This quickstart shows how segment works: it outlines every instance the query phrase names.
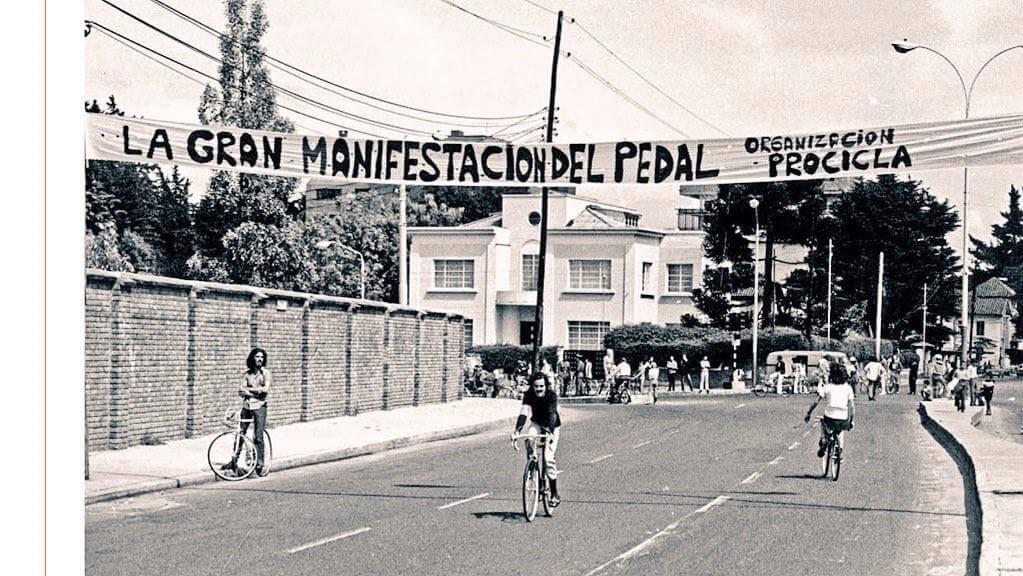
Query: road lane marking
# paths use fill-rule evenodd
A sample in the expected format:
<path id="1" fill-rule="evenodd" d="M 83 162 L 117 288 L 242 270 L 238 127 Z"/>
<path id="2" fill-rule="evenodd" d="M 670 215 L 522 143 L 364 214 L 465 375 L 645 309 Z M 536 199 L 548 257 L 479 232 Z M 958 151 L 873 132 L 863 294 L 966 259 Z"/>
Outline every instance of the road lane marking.
<path id="1" fill-rule="evenodd" d="M 722 495 L 717 497 L 713 500 L 702 507 L 696 510 L 696 513 L 703 513 L 709 510 L 714 507 L 719 505 L 729 499 L 729 497 Z"/>
<path id="2" fill-rule="evenodd" d="M 800 443 L 798 442 L 796 442 L 794 443 L 788 447 L 789 452 L 790 451 L 794 449 L 800 445 Z"/>
<path id="3" fill-rule="evenodd" d="M 298 546 L 287 550 L 287 554 L 292 554 L 325 544 L 329 543 L 372 530 L 370 527 L 364 527 L 359 529 L 347 532 Z"/>
<path id="4" fill-rule="evenodd" d="M 768 463 L 768 465 L 776 465 L 781 462 L 780 461 L 784 459 L 784 457 L 780 456 Z"/>
<path id="5" fill-rule="evenodd" d="M 808 430 L 804 432 L 803 437 L 805 437 L 809 435 L 810 433 L 810 431 Z"/>
<path id="6" fill-rule="evenodd" d="M 588 464 L 593 464 L 610 458 L 614 455 L 612 454 L 609 454 L 605 455 L 590 461 Z"/>
<path id="7" fill-rule="evenodd" d="M 746 403 L 742 403 L 734 407 L 737 409 L 742 407 L 746 405 Z"/>
<path id="8" fill-rule="evenodd" d="M 636 449 L 652 443 L 652 440 L 648 440 L 632 447 L 635 449 Z"/>
<path id="9" fill-rule="evenodd" d="M 487 497 L 491 493 L 484 493 L 471 497 L 451 503 L 438 507 L 437 510 L 442 510 L 456 506 L 465 503 Z"/>
<path id="10" fill-rule="evenodd" d="M 761 474 L 760 472 L 755 472 L 740 483 L 742 484 L 749 484 L 753 482 L 762 475 Z"/>

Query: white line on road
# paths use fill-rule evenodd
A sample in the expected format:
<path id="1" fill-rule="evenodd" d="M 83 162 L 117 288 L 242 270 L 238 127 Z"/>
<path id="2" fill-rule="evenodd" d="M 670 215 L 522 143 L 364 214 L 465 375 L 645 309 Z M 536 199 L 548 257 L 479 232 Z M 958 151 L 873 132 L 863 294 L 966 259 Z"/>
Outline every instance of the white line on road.
<path id="1" fill-rule="evenodd" d="M 610 458 L 614 455 L 612 454 L 609 454 L 605 455 L 590 461 L 588 464 L 593 464 Z"/>
<path id="2" fill-rule="evenodd" d="M 781 462 L 780 461 L 784 459 L 784 457 L 780 456 L 769 462 L 768 466 L 769 465 L 776 465 Z"/>
<path id="3" fill-rule="evenodd" d="M 371 527 L 364 527 L 359 529 L 326 538 L 286 550 L 288 554 L 292 554 L 311 548 L 346 538 L 365 532 L 370 531 Z"/>
<path id="4" fill-rule="evenodd" d="M 461 500 L 438 507 L 437 510 L 442 510 L 456 506 L 465 503 L 487 497 L 491 493 L 483 493 L 472 497 Z"/>
<path id="5" fill-rule="evenodd" d="M 737 409 L 742 407 L 746 405 L 746 403 L 742 403 L 734 407 Z"/>
<path id="6" fill-rule="evenodd" d="M 642 447 L 651 443 L 652 443 L 652 440 L 648 440 L 637 445 L 633 446 L 634 449 Z"/>
<path id="7" fill-rule="evenodd" d="M 803 437 L 805 437 L 809 435 L 811 431 L 809 430 L 808 430 L 804 432 Z"/>
<path id="8" fill-rule="evenodd" d="M 789 452 L 790 451 L 794 449 L 800 445 L 800 443 L 798 442 L 796 442 L 794 443 L 788 447 Z"/>
<path id="9" fill-rule="evenodd" d="M 724 502 L 730 498 L 727 496 L 721 495 L 702 507 L 696 510 L 696 513 L 703 513 L 718 505 L 722 504 Z"/>
<path id="10" fill-rule="evenodd" d="M 749 484 L 753 482 L 762 475 L 761 474 L 760 472 L 755 472 L 740 483 L 742 484 Z"/>

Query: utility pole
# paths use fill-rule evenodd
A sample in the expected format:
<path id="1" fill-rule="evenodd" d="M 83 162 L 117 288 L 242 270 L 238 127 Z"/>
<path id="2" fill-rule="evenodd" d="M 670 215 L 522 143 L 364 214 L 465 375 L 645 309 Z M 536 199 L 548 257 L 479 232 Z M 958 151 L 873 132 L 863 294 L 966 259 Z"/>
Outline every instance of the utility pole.
<path id="1" fill-rule="evenodd" d="M 925 375 L 927 350 L 926 332 L 927 320 L 927 285 L 925 282 L 924 285 L 923 314 L 922 334 L 921 341 L 922 339 L 922 344 L 918 371 L 923 376 Z"/>
<path id="2" fill-rule="evenodd" d="M 884 254 L 882 250 L 879 255 L 878 276 L 877 293 L 875 331 L 875 360 L 881 360 L 881 329 L 882 309 L 883 287 L 884 263 Z"/>
<path id="3" fill-rule="evenodd" d="M 399 286 L 398 303 L 403 306 L 408 304 L 407 252 L 407 193 L 406 184 L 402 182 L 399 186 Z"/>
<path id="4" fill-rule="evenodd" d="M 832 269 L 833 247 L 833 243 L 831 238 L 828 239 L 828 280 L 827 284 L 828 288 L 827 299 L 827 317 L 826 321 L 827 331 L 826 337 L 829 342 L 831 338 L 831 312 L 832 290 Z"/>
<path id="5" fill-rule="evenodd" d="M 548 221 L 548 189 L 545 185 L 542 189 L 542 198 L 538 262 L 537 281 L 537 297 L 535 309 L 535 326 L 533 348 L 533 366 L 535 371 L 539 371 L 541 364 L 540 351 L 543 339 L 543 313 Z M 557 14 L 557 23 L 551 71 L 550 92 L 547 118 L 546 143 L 552 143 L 555 106 L 557 75 L 562 27 L 563 11 L 559 10 Z"/>

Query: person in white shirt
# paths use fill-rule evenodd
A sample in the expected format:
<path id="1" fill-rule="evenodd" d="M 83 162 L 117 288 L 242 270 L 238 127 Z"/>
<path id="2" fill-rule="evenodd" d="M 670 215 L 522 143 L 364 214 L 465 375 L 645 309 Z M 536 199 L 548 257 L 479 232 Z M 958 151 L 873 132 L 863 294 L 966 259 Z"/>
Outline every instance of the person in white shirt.
<path id="1" fill-rule="evenodd" d="M 830 367 L 830 363 L 827 355 L 822 355 L 818 361 L 818 380 L 819 386 L 825 384 L 829 381 Z"/>
<path id="2" fill-rule="evenodd" d="M 875 401 L 875 397 L 877 393 L 877 389 L 881 384 L 884 368 L 882 364 L 875 359 L 869 362 L 864 368 L 865 377 L 866 377 L 868 385 L 868 397 L 869 401 Z"/>
<path id="3" fill-rule="evenodd" d="M 710 393 L 709 386 L 709 375 L 710 363 L 707 356 L 704 356 L 700 362 L 701 371 L 700 376 L 700 393 L 706 392 L 708 394 Z"/>
<path id="4" fill-rule="evenodd" d="M 817 396 L 805 415 L 804 421 L 809 422 L 812 412 L 823 399 L 825 405 L 823 417 L 821 421 L 821 434 L 817 455 L 822 458 L 825 448 L 825 430 L 837 431 L 839 450 L 844 449 L 844 430 L 853 430 L 853 424 L 855 412 L 855 405 L 852 389 L 847 383 L 848 375 L 846 368 L 839 363 L 831 364 L 828 382 L 818 387 Z"/>

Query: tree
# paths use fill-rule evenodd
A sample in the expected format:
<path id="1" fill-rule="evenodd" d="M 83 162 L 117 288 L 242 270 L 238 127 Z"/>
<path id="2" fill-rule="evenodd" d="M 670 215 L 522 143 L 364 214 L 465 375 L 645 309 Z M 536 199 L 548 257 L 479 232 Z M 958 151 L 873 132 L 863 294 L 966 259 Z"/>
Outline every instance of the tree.
<path id="1" fill-rule="evenodd" d="M 774 310 L 774 290 L 769 289 L 774 283 L 773 273 L 774 245 L 781 242 L 805 245 L 812 237 L 812 232 L 825 207 L 820 180 L 806 181 L 753 183 L 720 185 L 717 200 L 708 204 L 706 219 L 706 235 L 704 239 L 704 253 L 707 258 L 719 264 L 725 261 L 740 263 L 753 261 L 752 242 L 746 239 L 755 233 L 755 215 L 759 216 L 760 229 L 764 239 L 764 275 L 762 309 L 769 312 Z M 752 286 L 752 275 L 749 275 L 749 285 L 732 283 L 731 288 L 736 289 Z M 755 214 L 748 201 L 757 197 L 759 204 Z M 711 285 L 706 290 L 714 290 Z"/>
<path id="2" fill-rule="evenodd" d="M 1004 223 L 992 225 L 992 241 L 988 243 L 970 236 L 973 247 L 971 253 L 974 258 L 974 269 L 971 273 L 974 287 L 993 277 L 1005 278 L 1008 285 L 1018 294 L 1023 295 L 1023 212 L 1020 205 L 1020 190 L 1010 184 L 1008 210 L 1001 213 Z M 1023 313 L 1016 320 L 1016 332 L 1023 332 Z"/>
<path id="3" fill-rule="evenodd" d="M 96 238 L 109 236 L 112 230 L 117 238 L 118 252 L 128 260 L 136 271 L 180 277 L 185 273 L 185 263 L 192 253 L 192 240 L 190 207 L 188 202 L 189 182 L 174 168 L 169 178 L 158 165 L 131 162 L 89 161 L 86 167 L 86 229 Z M 110 95 L 105 108 L 101 109 L 95 100 L 85 105 L 86 112 L 124 116 L 114 97 Z M 96 262 L 112 262 L 108 258 Z"/>
<path id="4" fill-rule="evenodd" d="M 188 262 L 189 275 L 194 278 L 211 280 L 215 279 L 239 282 L 251 282 L 255 279 L 279 278 L 277 267 L 283 263 L 273 261 L 274 247 L 260 247 L 250 244 L 256 239 L 294 239 L 302 235 L 294 228 L 296 214 L 290 208 L 289 200 L 296 186 L 296 179 L 236 173 L 216 172 L 211 179 L 206 193 L 194 213 L 198 254 Z M 221 124 L 247 129 L 293 133 L 293 123 L 278 114 L 275 94 L 263 59 L 265 54 L 261 41 L 269 26 L 262 1 L 254 0 L 249 7 L 246 0 L 225 0 L 227 26 L 220 43 L 219 86 L 206 85 L 197 113 L 202 124 Z M 278 287 L 298 289 L 310 280 L 301 275 L 291 284 Z M 292 249 L 275 254 L 297 256 L 303 253 Z"/>
<path id="5" fill-rule="evenodd" d="M 946 240 L 946 235 L 958 226 L 959 218 L 947 201 L 939 201 L 916 181 L 900 179 L 893 175 L 881 175 L 875 180 L 856 180 L 851 190 L 838 199 L 832 207 L 835 218 L 834 225 L 827 227 L 834 244 L 833 272 L 834 276 L 833 317 L 853 323 L 851 327 L 872 335 L 877 303 L 876 297 L 879 253 L 885 252 L 884 303 L 882 310 L 882 325 L 895 332 L 885 336 L 893 339 L 902 337 L 919 327 L 923 285 L 929 285 L 928 312 L 939 318 L 955 317 L 959 296 L 955 288 L 958 259 Z M 929 337 L 933 328 L 928 327 Z"/>

